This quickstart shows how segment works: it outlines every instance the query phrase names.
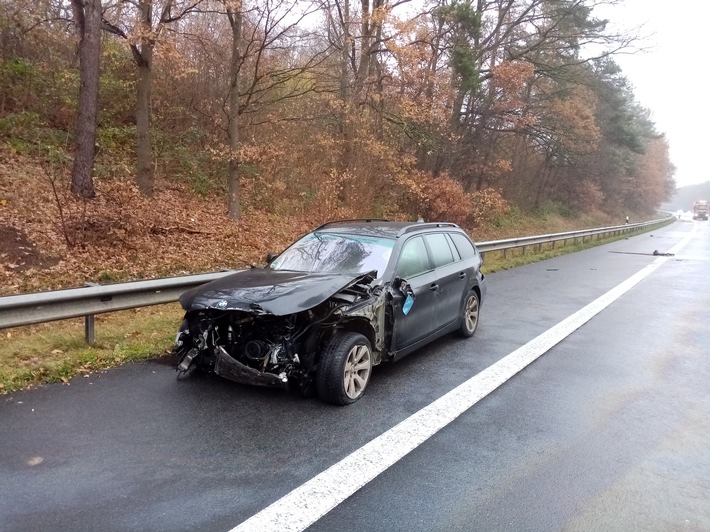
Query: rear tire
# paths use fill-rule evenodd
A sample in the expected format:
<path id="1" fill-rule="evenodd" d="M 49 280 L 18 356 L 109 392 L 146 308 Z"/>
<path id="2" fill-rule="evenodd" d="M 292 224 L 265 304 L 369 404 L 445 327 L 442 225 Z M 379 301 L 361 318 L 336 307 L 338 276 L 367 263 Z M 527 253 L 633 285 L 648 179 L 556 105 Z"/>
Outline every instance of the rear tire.
<path id="1" fill-rule="evenodd" d="M 459 330 L 459 335 L 465 338 L 473 336 L 476 331 L 478 325 L 480 310 L 480 300 L 478 294 L 472 290 L 468 295 L 465 302 Z"/>
<path id="2" fill-rule="evenodd" d="M 363 395 L 372 371 L 372 355 L 370 341 L 360 333 L 352 332 L 340 332 L 332 339 L 319 360 L 316 381 L 318 393 L 321 400 L 338 405 L 350 404 L 357 400 Z"/>

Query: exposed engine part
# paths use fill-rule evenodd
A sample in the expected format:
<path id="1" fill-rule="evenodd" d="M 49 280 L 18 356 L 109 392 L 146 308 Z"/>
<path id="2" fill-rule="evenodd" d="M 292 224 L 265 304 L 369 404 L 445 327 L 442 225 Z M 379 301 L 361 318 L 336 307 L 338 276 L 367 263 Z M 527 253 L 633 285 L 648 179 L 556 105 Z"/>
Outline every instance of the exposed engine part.
<path id="1" fill-rule="evenodd" d="M 177 367 L 178 375 L 178 379 L 189 370 L 191 366 L 193 361 L 199 354 L 199 350 L 193 347 L 183 356 Z"/>
<path id="2" fill-rule="evenodd" d="M 255 361 L 263 361 L 269 353 L 269 346 L 266 342 L 259 340 L 251 340 L 245 344 L 244 349 L 244 354 L 247 359 Z"/>
<path id="3" fill-rule="evenodd" d="M 233 381 L 256 385 L 274 387 L 285 387 L 288 383 L 288 378 L 285 379 L 281 378 L 281 374 L 277 375 L 271 373 L 263 372 L 241 363 L 230 356 L 222 346 L 218 346 L 215 350 L 215 361 L 214 371 L 216 374 Z"/>
<path id="4" fill-rule="evenodd" d="M 336 332 L 344 326 L 346 320 L 357 318 L 363 328 L 370 326 L 378 337 L 379 328 L 375 322 L 379 319 L 379 311 L 370 310 L 373 306 L 379 309 L 384 305 L 384 294 L 377 290 L 377 303 L 370 300 L 374 292 L 366 282 L 354 284 L 341 290 L 319 305 L 297 313 L 280 316 L 265 312 L 233 310 L 218 308 L 203 308 L 187 312 L 175 342 L 175 352 L 180 356 L 178 366 L 179 376 L 198 369 L 214 373 L 238 382 L 269 386 L 287 387 L 294 384 L 304 391 L 310 387 L 317 366 L 318 356 Z M 382 344 L 382 339 L 376 338 L 375 344 Z"/>
<path id="5" fill-rule="evenodd" d="M 277 365 L 279 362 L 279 358 L 278 356 L 282 349 L 282 345 L 274 345 L 270 351 L 269 354 L 269 360 L 272 365 Z"/>

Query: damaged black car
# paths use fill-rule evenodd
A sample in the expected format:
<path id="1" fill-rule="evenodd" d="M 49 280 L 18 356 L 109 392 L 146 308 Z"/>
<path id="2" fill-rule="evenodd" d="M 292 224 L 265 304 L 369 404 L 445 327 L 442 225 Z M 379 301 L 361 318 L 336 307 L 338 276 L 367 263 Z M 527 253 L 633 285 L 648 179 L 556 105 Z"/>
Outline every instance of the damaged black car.
<path id="1" fill-rule="evenodd" d="M 200 369 L 240 383 L 298 389 L 305 395 L 316 394 L 326 402 L 342 405 L 357 401 L 365 391 L 375 365 L 399 359 L 435 339 L 454 331 L 466 338 L 474 335 L 478 325 L 481 304 L 486 292 L 481 256 L 467 234 L 454 223 L 391 222 L 383 220 L 353 220 L 327 223 L 310 232 L 276 256 L 269 256 L 266 267 L 242 270 L 185 292 L 179 300 L 186 313 L 175 340 L 179 377 Z"/>

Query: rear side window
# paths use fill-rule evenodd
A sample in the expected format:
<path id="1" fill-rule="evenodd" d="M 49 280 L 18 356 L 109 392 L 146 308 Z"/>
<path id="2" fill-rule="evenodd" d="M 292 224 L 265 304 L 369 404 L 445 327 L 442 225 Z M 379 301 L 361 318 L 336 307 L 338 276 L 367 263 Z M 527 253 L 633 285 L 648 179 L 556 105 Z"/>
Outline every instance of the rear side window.
<path id="1" fill-rule="evenodd" d="M 440 267 L 450 263 L 454 262 L 454 258 L 448 242 L 445 235 L 441 232 L 436 234 L 428 234 L 424 237 L 426 240 L 432 253 L 432 256 L 434 261 L 435 267 Z"/>
<path id="2" fill-rule="evenodd" d="M 397 268 L 397 276 L 404 278 L 412 277 L 431 269 L 427 252 L 423 239 L 420 237 L 414 237 L 407 241 L 403 246 L 400 256 Z"/>
<path id="3" fill-rule="evenodd" d="M 463 235 L 459 233 L 449 233 L 449 235 L 453 241 L 459 253 L 463 259 L 467 259 L 475 257 L 476 253 L 475 249 L 473 245 L 468 238 Z"/>

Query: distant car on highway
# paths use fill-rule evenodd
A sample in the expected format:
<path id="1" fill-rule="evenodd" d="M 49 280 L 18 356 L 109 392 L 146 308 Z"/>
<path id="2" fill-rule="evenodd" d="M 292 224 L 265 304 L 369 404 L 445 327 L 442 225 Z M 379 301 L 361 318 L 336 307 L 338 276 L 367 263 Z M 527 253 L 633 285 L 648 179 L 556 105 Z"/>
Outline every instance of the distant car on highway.
<path id="1" fill-rule="evenodd" d="M 710 216 L 710 207 L 707 200 L 697 200 L 693 206 L 693 220 L 703 220 L 707 221 Z"/>
<path id="2" fill-rule="evenodd" d="M 177 369 L 182 374 L 201 369 L 240 383 L 283 387 L 296 386 L 306 395 L 316 392 L 326 402 L 342 405 L 357 401 L 365 391 L 374 365 L 399 359 L 439 337 L 454 331 L 467 338 L 475 333 L 486 288 L 481 268 L 483 260 L 472 241 L 460 227 L 451 223 L 415 223 L 378 220 L 352 220 L 326 223 L 302 237 L 280 254 L 268 257 L 267 267 L 244 270 L 187 291 L 179 299 L 186 313 L 176 339 L 175 351 L 179 358 Z"/>

